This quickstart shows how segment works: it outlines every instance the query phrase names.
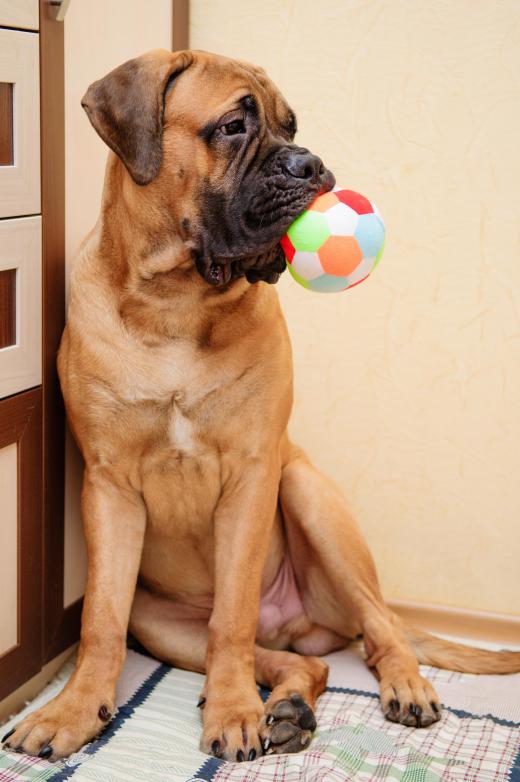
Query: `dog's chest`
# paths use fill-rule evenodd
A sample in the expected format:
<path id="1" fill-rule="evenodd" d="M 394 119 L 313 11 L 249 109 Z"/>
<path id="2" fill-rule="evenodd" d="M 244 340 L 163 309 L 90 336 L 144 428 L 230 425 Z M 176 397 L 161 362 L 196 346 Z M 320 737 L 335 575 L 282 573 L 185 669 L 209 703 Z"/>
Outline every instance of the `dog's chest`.
<path id="1" fill-rule="evenodd" d="M 146 461 L 152 463 L 175 457 L 203 457 L 215 435 L 215 407 L 222 403 L 222 398 L 229 396 L 232 391 L 233 372 L 228 369 L 223 361 L 217 362 L 188 345 L 181 344 L 168 350 L 155 351 L 136 360 L 125 390 L 125 403 L 139 413 L 142 425 L 137 426 L 150 446 L 146 448 Z"/>
<path id="2" fill-rule="evenodd" d="M 197 443 L 193 423 L 182 411 L 178 404 L 174 400 L 171 406 L 167 428 L 167 436 L 172 447 L 182 453 L 188 455 L 194 455 L 197 449 Z"/>

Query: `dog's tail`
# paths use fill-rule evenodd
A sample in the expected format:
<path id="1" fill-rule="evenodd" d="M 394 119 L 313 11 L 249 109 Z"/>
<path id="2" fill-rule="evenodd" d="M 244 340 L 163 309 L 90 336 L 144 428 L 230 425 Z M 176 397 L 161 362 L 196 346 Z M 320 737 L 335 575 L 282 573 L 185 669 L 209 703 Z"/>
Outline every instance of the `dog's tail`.
<path id="1" fill-rule="evenodd" d="M 520 672 L 520 651 L 493 651 L 480 649 L 449 641 L 436 637 L 401 620 L 401 627 L 406 637 L 409 641 L 420 663 L 459 672 L 477 674 L 503 674 Z"/>

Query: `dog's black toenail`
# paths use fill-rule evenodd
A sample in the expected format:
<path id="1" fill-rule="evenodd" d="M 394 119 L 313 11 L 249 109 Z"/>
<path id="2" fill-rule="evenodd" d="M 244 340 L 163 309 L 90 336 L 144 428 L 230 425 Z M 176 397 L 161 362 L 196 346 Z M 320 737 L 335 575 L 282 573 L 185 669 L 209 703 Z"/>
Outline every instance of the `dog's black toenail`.
<path id="1" fill-rule="evenodd" d="M 415 717 L 416 723 L 416 727 L 420 727 L 421 725 L 422 708 L 418 705 L 413 703 L 409 705 L 409 712 Z"/>
<path id="2" fill-rule="evenodd" d="M 214 755 L 218 756 L 220 752 L 220 741 L 218 740 L 214 740 L 211 746 L 211 750 Z"/>
<path id="3" fill-rule="evenodd" d="M 111 713 L 108 708 L 105 704 L 102 704 L 100 708 L 99 707 L 98 715 L 99 719 L 103 721 L 104 722 L 108 722 L 111 718 Z"/>
<path id="4" fill-rule="evenodd" d="M 272 724 L 275 720 L 275 718 L 273 714 L 271 714 L 267 717 L 266 722 L 267 726 L 268 725 Z"/>
<path id="5" fill-rule="evenodd" d="M 201 696 L 198 701 L 197 704 L 197 708 L 201 708 L 205 705 L 206 701 L 206 698 L 203 696 Z"/>
<path id="6" fill-rule="evenodd" d="M 253 761 L 256 757 L 256 751 L 253 747 L 249 752 L 248 757 L 248 761 Z"/>
<path id="7" fill-rule="evenodd" d="M 51 745 L 45 745 L 40 751 L 38 754 L 39 759 L 40 758 L 45 759 L 49 758 L 52 754 L 53 750 Z"/>
<path id="8" fill-rule="evenodd" d="M 391 711 L 395 712 L 399 712 L 400 710 L 400 704 L 398 700 L 396 699 L 392 699 L 389 704 Z"/>
<path id="9" fill-rule="evenodd" d="M 271 741 L 268 737 L 264 739 L 263 743 L 263 747 L 264 751 L 267 751 L 269 748 L 271 744 Z"/>
<path id="10" fill-rule="evenodd" d="M 245 761 L 245 756 L 243 751 L 242 750 L 238 750 L 236 756 L 236 758 L 237 762 L 241 762 Z"/>
<path id="11" fill-rule="evenodd" d="M 432 701 L 430 704 L 434 713 L 438 714 L 439 713 L 439 709 L 436 703 Z"/>
<path id="12" fill-rule="evenodd" d="M 15 728 L 12 728 L 9 732 L 5 734 L 3 738 L 1 739 L 2 743 L 6 742 L 14 733 L 15 732 Z"/>
<path id="13" fill-rule="evenodd" d="M 312 733 L 316 728 L 316 720 L 314 714 L 312 710 L 308 705 L 304 703 L 302 707 L 299 719 L 299 723 L 300 727 L 306 730 L 310 730 Z"/>

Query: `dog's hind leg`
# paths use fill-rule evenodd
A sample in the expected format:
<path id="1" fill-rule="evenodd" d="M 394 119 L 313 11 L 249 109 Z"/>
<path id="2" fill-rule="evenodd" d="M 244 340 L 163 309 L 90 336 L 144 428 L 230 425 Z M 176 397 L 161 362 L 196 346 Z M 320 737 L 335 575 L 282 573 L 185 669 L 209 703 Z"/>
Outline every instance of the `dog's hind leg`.
<path id="1" fill-rule="evenodd" d="M 328 628 L 340 636 L 352 638 L 362 632 L 369 665 L 374 669 L 380 681 L 381 700 L 383 711 L 388 719 L 412 726 L 426 726 L 439 719 L 441 710 L 438 698 L 431 684 L 420 675 L 417 658 L 396 617 L 383 601 L 373 560 L 360 531 L 350 515 L 340 492 L 309 463 L 303 452 L 293 447 L 290 456 L 283 469 L 280 487 L 280 501 L 289 544 L 290 554 L 306 614 L 310 621 Z M 297 638 L 292 643 L 297 647 Z"/>
<path id="2" fill-rule="evenodd" d="M 268 650 L 256 645 L 254 650 L 255 672 L 256 682 L 273 690 L 265 705 L 265 712 L 257 729 L 264 751 L 271 753 L 296 752 L 308 745 L 316 723 L 313 711 L 316 699 L 326 686 L 328 666 L 317 657 L 303 656 L 292 652 Z M 157 658 L 176 666 L 204 673 L 208 637 L 207 619 L 192 618 L 184 606 L 174 603 L 166 598 L 154 595 L 146 590 L 137 588 L 130 620 L 130 630 L 140 643 Z M 255 744 L 255 737 L 249 736 L 243 730 L 242 745 L 233 749 L 244 758 L 252 760 L 257 751 L 250 745 Z M 214 754 L 222 754 L 225 750 L 224 737 L 216 738 L 220 745 Z M 203 707 L 206 695 L 202 690 L 199 705 Z"/>

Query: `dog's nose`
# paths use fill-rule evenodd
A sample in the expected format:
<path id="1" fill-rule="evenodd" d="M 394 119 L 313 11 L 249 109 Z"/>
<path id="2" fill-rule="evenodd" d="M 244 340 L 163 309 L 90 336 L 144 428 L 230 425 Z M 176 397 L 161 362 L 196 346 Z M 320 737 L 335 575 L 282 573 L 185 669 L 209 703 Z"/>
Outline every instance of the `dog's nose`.
<path id="1" fill-rule="evenodd" d="M 308 179 L 306 180 L 316 179 L 324 173 L 324 165 L 320 158 L 307 150 L 302 148 L 290 150 L 284 161 L 283 165 L 287 173 L 291 176 L 298 179 Z"/>

